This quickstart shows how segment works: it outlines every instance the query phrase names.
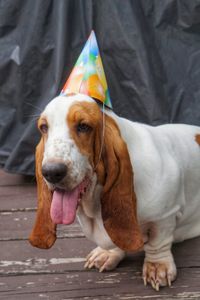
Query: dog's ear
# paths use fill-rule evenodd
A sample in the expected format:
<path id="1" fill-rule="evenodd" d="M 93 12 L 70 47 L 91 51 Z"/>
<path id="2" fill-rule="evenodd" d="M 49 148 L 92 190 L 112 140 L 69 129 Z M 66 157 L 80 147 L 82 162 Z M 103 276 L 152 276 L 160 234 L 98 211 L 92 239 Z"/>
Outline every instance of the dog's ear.
<path id="1" fill-rule="evenodd" d="M 101 161 L 98 165 L 97 172 L 98 179 L 104 185 L 101 199 L 102 215 L 104 226 L 112 241 L 120 248 L 126 251 L 135 251 L 141 249 L 143 245 L 142 235 L 137 221 L 136 202 L 136 197 L 133 184 L 133 173 L 130 159 L 127 147 L 120 134 L 119 128 L 114 120 L 110 116 L 105 116 L 105 126 L 104 147 Z M 99 153 L 100 142 L 96 140 L 96 144 L 98 149 L 96 152 Z M 98 133 L 98 140 L 99 140 L 100 133 Z"/>
<path id="2" fill-rule="evenodd" d="M 52 221 L 50 215 L 50 207 L 52 198 L 52 194 L 43 179 L 42 172 L 41 174 L 43 156 L 44 148 L 44 142 L 42 137 L 36 149 L 36 171 L 37 187 L 38 201 L 38 205 L 36 219 L 34 227 L 29 237 L 29 240 L 32 245 L 36 247 L 41 248 L 47 249 L 51 247 L 54 243 L 56 239 L 56 225 Z"/>

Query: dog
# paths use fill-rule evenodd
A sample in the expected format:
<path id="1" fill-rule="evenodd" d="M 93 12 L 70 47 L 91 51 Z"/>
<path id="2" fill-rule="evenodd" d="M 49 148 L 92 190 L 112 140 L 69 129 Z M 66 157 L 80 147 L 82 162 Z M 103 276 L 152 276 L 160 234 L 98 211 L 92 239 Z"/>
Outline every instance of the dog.
<path id="1" fill-rule="evenodd" d="M 71 94 L 54 98 L 45 108 L 38 121 L 38 127 L 42 136 L 36 150 L 36 173 L 38 193 L 38 208 L 35 224 L 29 239 L 32 245 L 41 248 L 50 248 L 56 240 L 56 224 L 72 224 L 77 216 L 85 236 L 96 243 L 97 247 L 87 256 L 85 267 L 90 268 L 95 267 L 101 271 L 114 269 L 125 256 L 125 252 L 144 250 L 145 254 L 143 269 L 143 278 L 145 286 L 149 283 L 156 291 L 162 286 L 170 285 L 175 280 L 177 273 L 176 267 L 171 250 L 172 243 L 195 237 L 200 234 L 200 127 L 181 124 L 168 124 L 154 127 L 130 121 L 117 115 L 109 109 L 102 109 L 93 98 L 81 94 Z"/>

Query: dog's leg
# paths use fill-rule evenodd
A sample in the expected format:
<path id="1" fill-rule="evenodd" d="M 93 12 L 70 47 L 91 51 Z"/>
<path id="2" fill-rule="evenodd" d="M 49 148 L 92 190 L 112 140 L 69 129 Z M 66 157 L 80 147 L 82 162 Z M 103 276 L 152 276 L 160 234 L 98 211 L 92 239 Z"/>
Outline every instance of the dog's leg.
<path id="1" fill-rule="evenodd" d="M 101 272 L 105 270 L 111 270 L 115 268 L 124 257 L 125 256 L 125 252 L 122 250 L 116 247 L 116 248 L 109 250 L 105 250 L 100 247 L 98 247 L 91 251 L 90 253 L 86 258 L 85 268 L 91 268 L 96 267 Z"/>
<path id="2" fill-rule="evenodd" d="M 173 236 L 175 225 L 175 218 L 167 218 L 166 220 L 158 222 L 154 225 L 152 232 L 149 233 L 149 238 L 148 242 L 144 246 L 145 254 L 145 258 L 143 268 L 143 276 L 144 284 L 150 283 L 154 289 L 158 291 L 160 286 L 164 286 L 168 285 L 171 286 L 171 282 L 175 280 L 177 272 L 172 253 L 171 252 L 171 248 L 173 240 Z"/>

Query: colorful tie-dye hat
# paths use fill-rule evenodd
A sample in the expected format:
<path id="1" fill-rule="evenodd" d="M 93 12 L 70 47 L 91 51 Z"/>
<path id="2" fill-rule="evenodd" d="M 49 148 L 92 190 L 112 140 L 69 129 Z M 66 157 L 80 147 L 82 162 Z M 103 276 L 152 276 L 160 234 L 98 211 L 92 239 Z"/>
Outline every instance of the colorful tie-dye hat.
<path id="1" fill-rule="evenodd" d="M 61 94 L 80 93 L 85 94 L 98 100 L 107 106 L 107 107 L 112 108 L 112 106 L 105 75 L 102 63 L 96 38 L 94 31 L 92 31 L 78 59 L 72 71 L 61 92 Z"/>

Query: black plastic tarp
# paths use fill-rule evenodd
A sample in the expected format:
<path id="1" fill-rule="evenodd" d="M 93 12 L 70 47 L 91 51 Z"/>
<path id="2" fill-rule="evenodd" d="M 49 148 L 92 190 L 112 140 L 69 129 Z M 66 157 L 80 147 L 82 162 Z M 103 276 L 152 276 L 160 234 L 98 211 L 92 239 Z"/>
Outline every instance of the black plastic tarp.
<path id="1" fill-rule="evenodd" d="M 59 94 L 62 86 L 69 74 L 89 35 L 91 29 L 95 29 L 115 112 L 132 120 L 155 125 L 166 123 L 177 123 L 200 124 L 200 1 L 194 0 L 66 0 L 0 0 L 0 166 L 9 171 L 27 174 L 34 174 L 34 150 L 39 138 L 36 126 L 36 119 L 40 112 L 53 97 Z"/>

